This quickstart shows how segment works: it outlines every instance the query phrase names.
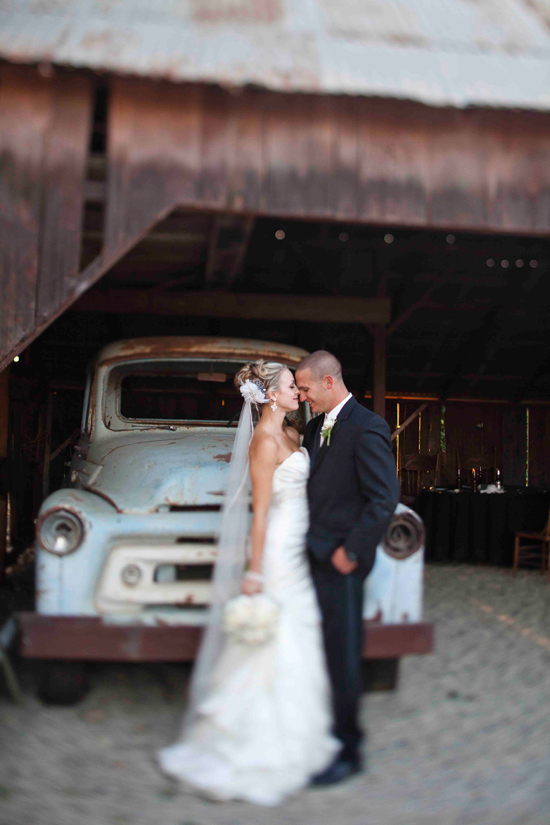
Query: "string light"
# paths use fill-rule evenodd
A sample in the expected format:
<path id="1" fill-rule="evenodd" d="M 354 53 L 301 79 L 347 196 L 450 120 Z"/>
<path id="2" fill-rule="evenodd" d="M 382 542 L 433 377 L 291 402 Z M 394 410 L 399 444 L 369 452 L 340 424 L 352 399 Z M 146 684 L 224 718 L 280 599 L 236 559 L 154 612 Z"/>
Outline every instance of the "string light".
<path id="1" fill-rule="evenodd" d="M 285 238 L 285 234 L 284 230 L 280 229 L 275 232 L 275 236 L 277 240 L 282 240 Z"/>
<path id="2" fill-rule="evenodd" d="M 384 236 L 384 240 L 387 244 L 391 244 L 394 240 L 394 236 L 391 234 L 389 233 Z"/>
<path id="3" fill-rule="evenodd" d="M 344 243 L 348 241 L 349 237 L 348 233 L 344 232 L 343 232 L 339 234 L 339 240 Z"/>
<path id="4" fill-rule="evenodd" d="M 454 235 L 452 234 L 450 234 L 446 236 L 446 240 L 448 244 L 454 244 L 456 239 Z"/>
<path id="5" fill-rule="evenodd" d="M 489 267 L 493 267 L 495 262 L 494 261 L 492 258 L 489 258 L 486 262 L 487 266 Z"/>
<path id="6" fill-rule="evenodd" d="M 13 360 L 13 361 L 17 363 L 20 359 L 19 356 L 15 356 Z"/>

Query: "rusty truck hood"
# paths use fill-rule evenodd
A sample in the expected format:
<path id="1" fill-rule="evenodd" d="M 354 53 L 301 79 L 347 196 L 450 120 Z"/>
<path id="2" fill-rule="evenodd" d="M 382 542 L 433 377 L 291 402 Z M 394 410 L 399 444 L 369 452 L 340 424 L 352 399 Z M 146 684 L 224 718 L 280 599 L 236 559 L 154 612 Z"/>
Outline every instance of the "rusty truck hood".
<path id="1" fill-rule="evenodd" d="M 167 506 L 180 507 L 218 505 L 222 503 L 231 451 L 235 433 L 235 429 L 188 427 L 174 432 L 142 431 L 115 435 L 100 443 L 92 444 L 86 461 L 83 475 L 79 474 L 84 487 L 106 498 L 121 512 L 150 513 Z"/>

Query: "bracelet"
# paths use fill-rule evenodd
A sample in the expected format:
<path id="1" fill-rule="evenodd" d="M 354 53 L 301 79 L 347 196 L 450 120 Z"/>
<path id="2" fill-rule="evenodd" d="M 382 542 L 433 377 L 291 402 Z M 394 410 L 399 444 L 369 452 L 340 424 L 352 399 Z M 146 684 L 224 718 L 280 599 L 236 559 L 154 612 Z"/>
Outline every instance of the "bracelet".
<path id="1" fill-rule="evenodd" d="M 263 582 L 263 575 L 254 571 L 249 570 L 245 572 L 244 577 L 258 582 Z"/>

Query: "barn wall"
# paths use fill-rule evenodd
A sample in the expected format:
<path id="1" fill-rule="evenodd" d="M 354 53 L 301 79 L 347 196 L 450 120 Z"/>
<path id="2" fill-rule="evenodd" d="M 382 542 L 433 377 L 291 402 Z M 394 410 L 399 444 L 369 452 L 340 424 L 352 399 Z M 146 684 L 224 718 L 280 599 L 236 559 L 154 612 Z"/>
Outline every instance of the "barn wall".
<path id="1" fill-rule="evenodd" d="M 0 71 L 0 360 L 0 370 L 40 325 L 47 321 L 73 290 L 78 279 L 83 201 L 83 188 L 91 119 L 92 85 L 90 78 L 62 73 L 44 78 L 34 69 L 2 65 Z"/>
<path id="2" fill-rule="evenodd" d="M 463 470 L 468 460 L 483 455 L 494 457 L 502 473 L 503 485 L 524 486 L 526 482 L 526 466 L 528 461 L 528 486 L 550 488 L 550 405 L 514 405 L 477 402 L 446 402 L 431 402 L 418 418 L 409 425 L 399 438 L 399 453 L 401 466 L 406 455 L 435 454 L 445 446 L 442 456 L 440 481 L 444 484 L 454 484 L 456 479 L 458 459 Z M 401 423 L 419 407 L 420 401 L 399 401 L 399 422 Z M 397 427 L 397 400 L 386 399 L 386 418 L 392 430 Z M 441 439 L 442 421 L 444 437 Z M 529 419 L 529 434 L 526 428 Z"/>
<path id="3" fill-rule="evenodd" d="M 308 95 L 283 95 L 249 90 L 233 95 L 220 89 L 160 85 L 120 78 L 112 80 L 109 128 L 109 191 L 107 248 L 112 251 L 129 240 L 169 204 L 260 213 L 264 215 L 340 219 L 421 227 L 447 227 L 505 232 L 550 232 L 550 116 L 541 114 L 433 109 L 414 103 Z"/>

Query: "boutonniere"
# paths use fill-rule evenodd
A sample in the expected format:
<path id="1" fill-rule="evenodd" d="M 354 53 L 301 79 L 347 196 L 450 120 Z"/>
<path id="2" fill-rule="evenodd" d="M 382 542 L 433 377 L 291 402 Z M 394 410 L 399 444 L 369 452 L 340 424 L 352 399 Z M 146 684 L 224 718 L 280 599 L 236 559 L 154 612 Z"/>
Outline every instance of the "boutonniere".
<path id="1" fill-rule="evenodd" d="M 321 431 L 321 436 L 324 440 L 326 439 L 327 446 L 330 446 L 330 442 L 332 431 L 336 423 L 336 419 L 326 418 L 322 426 Z"/>

